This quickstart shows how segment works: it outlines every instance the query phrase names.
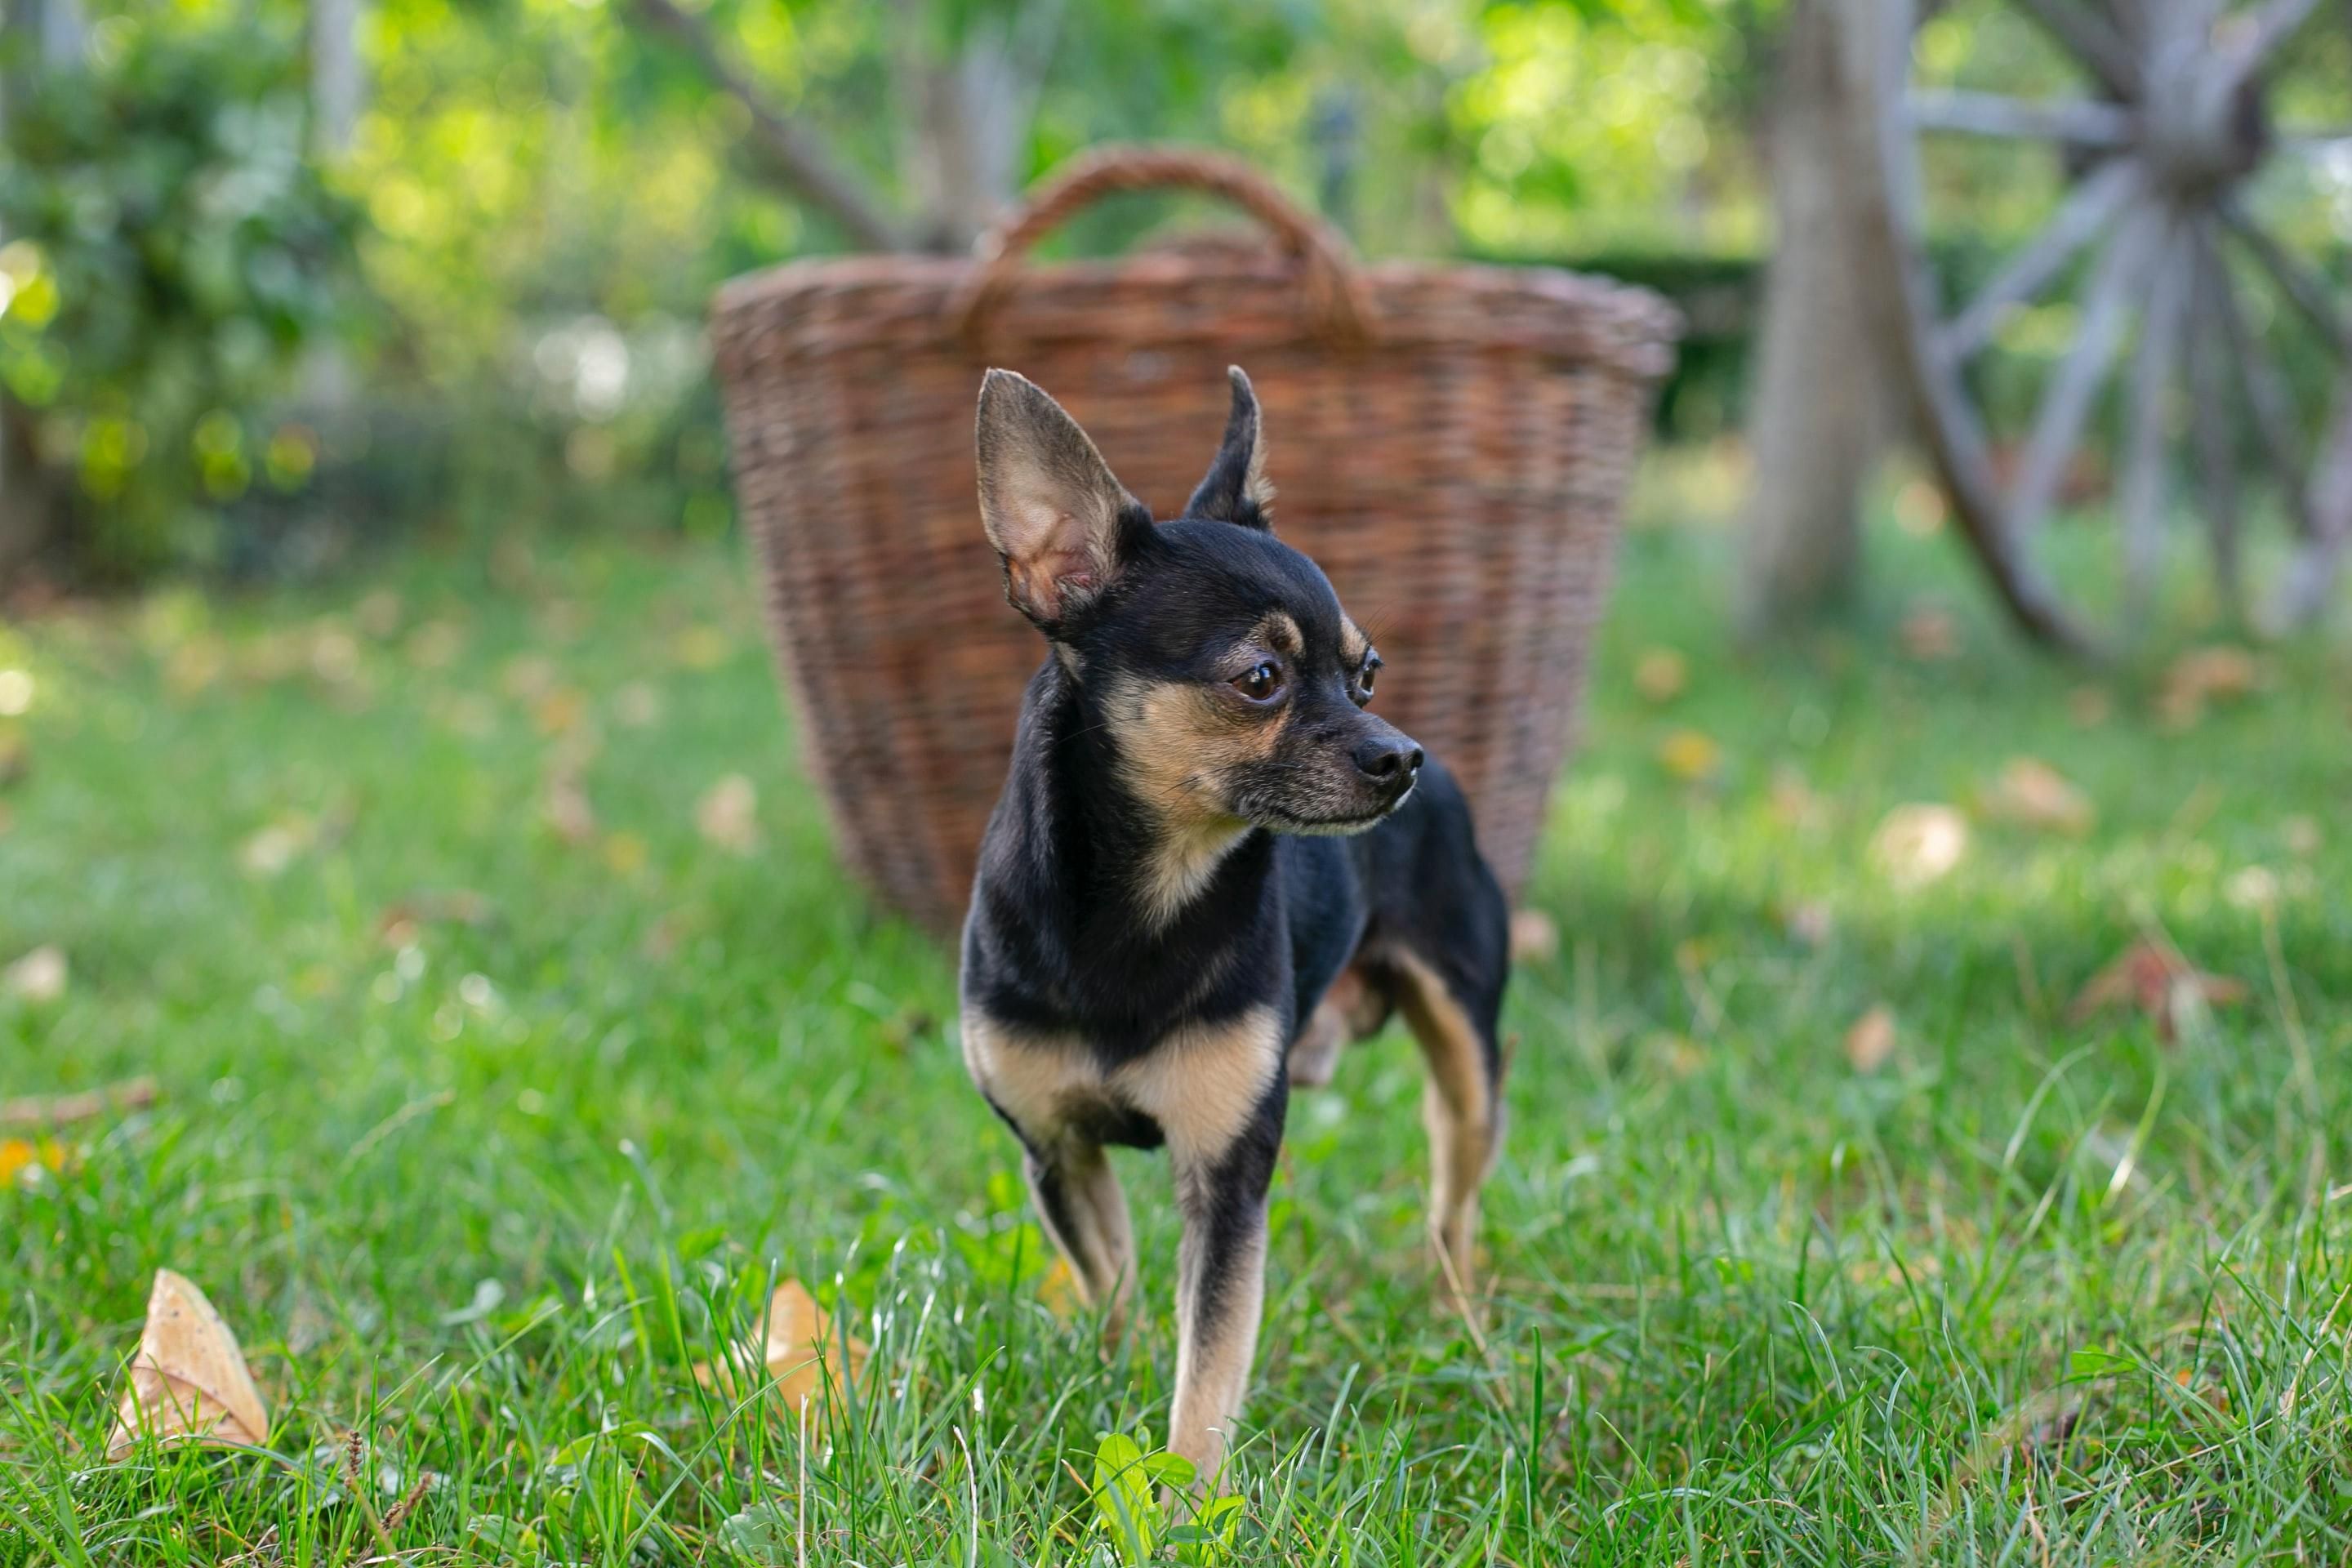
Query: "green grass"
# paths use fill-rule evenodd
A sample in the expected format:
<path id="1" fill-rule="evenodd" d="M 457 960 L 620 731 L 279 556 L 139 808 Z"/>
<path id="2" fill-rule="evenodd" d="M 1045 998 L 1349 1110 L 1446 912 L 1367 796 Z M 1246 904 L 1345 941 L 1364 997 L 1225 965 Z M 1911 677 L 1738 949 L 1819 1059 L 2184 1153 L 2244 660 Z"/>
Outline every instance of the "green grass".
<path id="1" fill-rule="evenodd" d="M 0 960 L 54 942 L 72 965 L 59 1000 L 0 999 L 0 1091 L 46 1094 L 152 1072 L 158 1102 L 69 1130 L 65 1168 L 0 1190 L 0 1563 L 443 1563 L 1117 1562 L 1089 1491 L 1098 1433 L 1152 1434 L 1165 1422 L 1174 1225 L 1159 1166 L 1133 1157 L 1144 1313 L 1114 1361 L 1039 1304 L 1045 1255 L 1005 1135 L 966 1084 L 952 1043 L 952 965 L 922 938 L 868 913 L 834 870 L 733 552 L 589 547 L 522 560 L 407 559 L 343 587 L 211 605 L 180 593 L 0 630 L 0 665 L 34 675 L 23 781 L 0 793 Z M 1778 651 L 1741 650 L 1724 631 L 1725 542 L 1708 529 L 1637 531 L 1593 675 L 1590 724 L 1532 890 L 1564 941 L 1514 982 L 1510 1142 L 1486 1208 L 1494 1289 L 1476 1337 L 1441 1307 L 1421 1243 L 1417 1064 L 1394 1033 L 1345 1058 L 1337 1089 L 1298 1100 L 1276 1189 L 1268 1311 L 1237 1478 L 1246 1513 L 1237 1563 L 2343 1562 L 2352 1552 L 2352 654 L 2332 643 L 2263 655 L 2263 689 L 2184 724 L 2158 718 L 2160 660 L 2097 677 L 2042 663 L 2000 638 L 1944 539 L 1876 538 L 1884 614 Z M 274 1410 L 268 1450 L 102 1457 L 155 1268 L 192 1275 L 236 1325 Z M 856 1416 L 811 1447 L 763 1405 L 730 1405 L 691 1377 L 790 1275 L 808 1280 L 873 1349 Z M 1906 892 L 1874 864 L 1872 833 L 1901 802 L 1976 803 L 2011 755 L 2050 760 L 2097 803 L 2097 827 L 2079 839 L 1977 817 L 1958 868 Z M 2165 1037 L 2133 1012 L 2072 1022 L 2066 1002 L 2121 946 L 2152 930 L 2250 993 Z M 697 801 L 731 773 L 758 782 L 760 847 L 737 855 L 698 834 Z M 1955 607 L 1961 658 L 1915 662 L 1896 623 L 1918 594 Z M 1857 1072 L 1841 1040 L 1877 1004 L 1898 1020 L 1890 1059 Z M 1688 689 L 1664 703 L 1636 694 L 1635 665 L 1654 647 L 1685 655 Z M 579 844 L 548 825 L 549 778 L 572 774 L 596 818 Z M 1712 777 L 1685 784 L 1657 756 L 1685 728 L 1721 748 Z"/>

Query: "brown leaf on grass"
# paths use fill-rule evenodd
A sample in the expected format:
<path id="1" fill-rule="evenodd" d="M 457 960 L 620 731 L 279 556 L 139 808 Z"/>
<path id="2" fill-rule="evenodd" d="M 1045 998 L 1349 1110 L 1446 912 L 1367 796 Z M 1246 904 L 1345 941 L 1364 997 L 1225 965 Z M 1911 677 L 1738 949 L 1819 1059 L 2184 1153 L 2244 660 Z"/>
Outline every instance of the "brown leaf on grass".
<path id="1" fill-rule="evenodd" d="M 1965 819 L 1956 808 L 1937 803 L 1916 803 L 1897 806 L 1887 814 L 1872 837 L 1871 857 L 1882 874 L 1898 889 L 1912 890 L 1936 881 L 1950 872 L 1966 854 L 1969 837 Z"/>
<path id="2" fill-rule="evenodd" d="M 2069 1005 L 2069 1022 L 2079 1025 L 2097 1014 L 2120 1006 L 2133 1007 L 2156 1022 L 2160 1037 L 2173 1038 L 2182 1012 L 2194 1007 L 2231 1005 L 2245 1000 L 2249 988 L 2239 979 L 2202 973 L 2170 945 L 2143 937 L 2128 946 L 2086 984 Z"/>
<path id="3" fill-rule="evenodd" d="M 379 936 L 385 946 L 395 949 L 414 944 L 425 925 L 453 924 L 477 928 L 489 924 L 497 914 L 490 899 L 478 892 L 462 889 L 421 891 L 386 906 L 379 917 Z"/>
<path id="4" fill-rule="evenodd" d="M 1522 907 L 1511 913 L 1509 923 L 1509 954 L 1514 963 L 1547 962 L 1557 956 L 1559 949 L 1559 933 L 1556 921 L 1544 910 Z"/>
<path id="5" fill-rule="evenodd" d="M 2113 714 L 2113 700 L 2105 689 L 2095 685 L 2084 685 L 2074 689 L 2068 694 L 2067 704 L 2070 717 L 2076 727 L 2087 729 L 2104 725 Z"/>
<path id="6" fill-rule="evenodd" d="M 577 846 L 587 842 L 595 836 L 596 821 L 593 807 L 577 774 L 559 771 L 549 777 L 542 802 L 542 814 L 549 826 L 564 843 Z"/>
<path id="7" fill-rule="evenodd" d="M 552 737 L 565 735 L 577 729 L 587 715 L 588 707 L 586 696 L 577 688 L 560 686 L 538 697 L 533 703 L 533 721 L 541 735 Z"/>
<path id="8" fill-rule="evenodd" d="M 2187 651 L 2175 659 L 2165 672 L 2157 701 L 2158 717 L 2172 727 L 2186 728 L 2198 722 L 2210 704 L 2241 700 L 2259 689 L 2263 677 L 2262 666 L 2251 652 L 2236 647 L 2216 645 Z"/>
<path id="9" fill-rule="evenodd" d="M 698 803 L 696 816 L 698 829 L 706 841 L 737 855 L 749 855 L 758 847 L 757 792 L 752 781 L 741 773 L 730 773 L 718 780 Z"/>
<path id="10" fill-rule="evenodd" d="M 121 1401 L 108 1458 L 117 1460 L 133 1450 L 142 1434 L 151 1434 L 167 1445 L 208 1441 L 259 1447 L 268 1436 L 268 1413 L 233 1332 L 196 1285 L 169 1269 L 159 1269 L 153 1281 L 141 1347 L 132 1363 L 131 1385 Z"/>
<path id="11" fill-rule="evenodd" d="M 1633 684 L 1637 692 L 1653 703 L 1663 704 L 1672 701 L 1683 692 L 1687 683 L 1687 664 L 1683 655 L 1673 648 L 1654 647 L 1645 650 L 1640 655 L 1633 672 Z"/>
<path id="12" fill-rule="evenodd" d="M 23 1001 L 37 1005 L 51 1004 L 63 996 L 68 985 L 69 963 L 62 949 L 53 944 L 45 944 L 30 950 L 0 971 L 0 989 Z"/>
<path id="13" fill-rule="evenodd" d="M 142 1076 L 93 1089 L 58 1095 L 24 1097 L 0 1102 L 0 1127 L 54 1128 L 117 1111 L 142 1108 L 154 1102 L 160 1094 L 155 1079 Z"/>
<path id="14" fill-rule="evenodd" d="M 717 1363 L 698 1363 L 693 1369 L 698 1382 L 738 1400 L 765 1381 L 795 1416 L 804 1407 L 819 1407 L 828 1381 L 838 1386 L 854 1385 L 861 1376 L 869 1350 L 855 1336 L 843 1336 L 806 1288 L 798 1279 L 786 1279 L 772 1293 L 761 1343 L 735 1345 Z M 811 1408 L 812 1424 L 819 1409 Z"/>
<path id="15" fill-rule="evenodd" d="M 1986 813 L 1996 819 L 2021 826 L 2076 837 L 2087 834 L 2095 824 L 2096 809 L 2089 796 L 2049 764 L 2032 756 L 2010 759 L 1982 802 Z"/>
<path id="16" fill-rule="evenodd" d="M 1890 1058 L 1896 1041 L 1895 1017 L 1888 1006 L 1880 1003 L 1873 1006 L 1857 1019 L 1843 1037 L 1844 1054 L 1854 1071 L 1864 1074 L 1875 1073 Z"/>
<path id="17" fill-rule="evenodd" d="M 1921 662 L 1943 662 L 1958 658 L 1961 650 L 1958 622 L 1950 612 L 1940 605 L 1924 602 L 1910 607 L 1901 623 L 1897 633 L 1904 651 L 1910 658 Z"/>

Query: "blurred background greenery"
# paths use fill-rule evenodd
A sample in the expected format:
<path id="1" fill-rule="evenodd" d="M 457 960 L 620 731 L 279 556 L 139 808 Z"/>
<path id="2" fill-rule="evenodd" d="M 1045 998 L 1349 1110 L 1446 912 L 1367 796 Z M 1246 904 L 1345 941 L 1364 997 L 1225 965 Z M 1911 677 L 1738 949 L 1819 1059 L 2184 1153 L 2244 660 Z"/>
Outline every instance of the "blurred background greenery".
<path id="1" fill-rule="evenodd" d="M 384 540 L 611 528 L 715 536 L 733 523 L 701 318 L 716 284 L 793 256 L 884 246 L 957 251 L 1021 188 L 1074 152 L 1108 139 L 1172 139 L 1239 150 L 1375 254 L 1457 255 L 1581 266 L 1654 286 L 1681 305 L 1691 329 L 1658 414 L 1666 438 L 1703 443 L 1739 426 L 1773 219 L 1765 143 L 1793 0 L 8 0 L 0 45 L 7 141 L 0 164 L 0 389 L 5 389 L 0 568 L 33 558 L 82 584 L 185 569 L 231 578 L 315 574 Z M 1956 289 L 1975 286 L 2044 217 L 2070 171 L 1991 142 L 1938 162 L 1934 263 Z M 1931 4 L 1917 51 L 1927 77 L 2028 94 L 2066 89 L 2073 77 L 2018 9 Z M 2075 331 L 2064 298 L 2018 314 L 1978 391 L 2012 424 Z M 2314 30 L 2320 68 L 2275 90 L 2280 114 L 2345 119 L 2346 29 Z M 1171 214 L 1167 202 L 1131 200 L 1089 215 L 1051 242 L 1060 253 L 1116 250 Z M 2335 201 L 2304 201 L 2300 220 L 2352 234 L 2352 170 L 2339 170 Z M 2289 376 L 2321 384 L 2334 372 L 2309 334 L 2283 340 Z"/>
<path id="2" fill-rule="evenodd" d="M 0 353 L 17 493 L 37 473 L 47 532 L 86 574 L 121 578 L 185 565 L 241 576 L 315 571 L 368 542 L 423 531 L 612 527 L 720 533 L 732 519 L 700 322 L 712 287 L 748 268 L 875 238 L 801 195 L 769 156 L 757 115 L 789 116 L 898 244 L 958 248 L 1001 200 L 1074 151 L 1105 139 L 1169 138 L 1243 150 L 1376 253 L 1447 253 L 1598 263 L 1685 296 L 1698 325 L 1691 374 L 1666 405 L 1679 429 L 1705 435 L 1732 418 L 1764 216 L 1750 133 L 1780 0 L 1474 5 L 1371 0 L 1324 5 L 1191 0 L 1017 6 L 984 0 L 710 0 L 677 12 L 601 0 L 19 0 L 9 34 L 8 149 L 0 181 Z M 1065 248 L 1112 249 L 1165 213 L 1139 201 L 1076 226 Z M 941 196 L 941 157 L 972 151 L 989 166 Z M 711 48 L 758 103 L 718 89 L 695 47 Z M 349 59 L 322 59 L 344 21 Z"/>

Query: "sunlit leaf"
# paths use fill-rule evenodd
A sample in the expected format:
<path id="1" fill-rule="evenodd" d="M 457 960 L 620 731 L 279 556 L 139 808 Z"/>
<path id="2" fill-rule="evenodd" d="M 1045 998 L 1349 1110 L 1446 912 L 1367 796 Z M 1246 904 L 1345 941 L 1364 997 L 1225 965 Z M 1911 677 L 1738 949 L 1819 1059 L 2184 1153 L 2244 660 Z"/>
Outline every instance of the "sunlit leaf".
<path id="1" fill-rule="evenodd" d="M 166 1443 L 213 1441 L 257 1447 L 267 1441 L 268 1413 L 233 1332 L 199 1288 L 173 1271 L 159 1268 L 154 1279 L 140 1349 L 131 1367 L 131 1384 L 122 1396 L 108 1457 L 118 1459 L 131 1451 L 143 1434 Z"/>

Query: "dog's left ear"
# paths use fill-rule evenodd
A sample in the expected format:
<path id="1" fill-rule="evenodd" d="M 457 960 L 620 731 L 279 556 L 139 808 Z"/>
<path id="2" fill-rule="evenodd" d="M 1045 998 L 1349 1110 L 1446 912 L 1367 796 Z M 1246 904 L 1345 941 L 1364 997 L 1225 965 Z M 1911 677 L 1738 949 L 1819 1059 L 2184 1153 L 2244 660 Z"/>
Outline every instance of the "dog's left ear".
<path id="1" fill-rule="evenodd" d="M 1185 516 L 1228 522 L 1272 532 L 1271 506 L 1275 492 L 1264 471 L 1264 451 L 1259 408 L 1251 383 L 1241 368 L 1234 365 L 1228 372 L 1232 387 L 1232 406 L 1221 449 L 1186 506 Z"/>
<path id="2" fill-rule="evenodd" d="M 1049 395 L 1016 373 L 991 368 L 982 384 L 976 423 L 978 489 L 984 530 L 1003 565 L 1008 600 L 1051 638 L 1062 635 L 1070 620 L 1103 594 L 1149 540 L 1152 528 L 1150 513 L 1119 483 L 1083 429 Z"/>

